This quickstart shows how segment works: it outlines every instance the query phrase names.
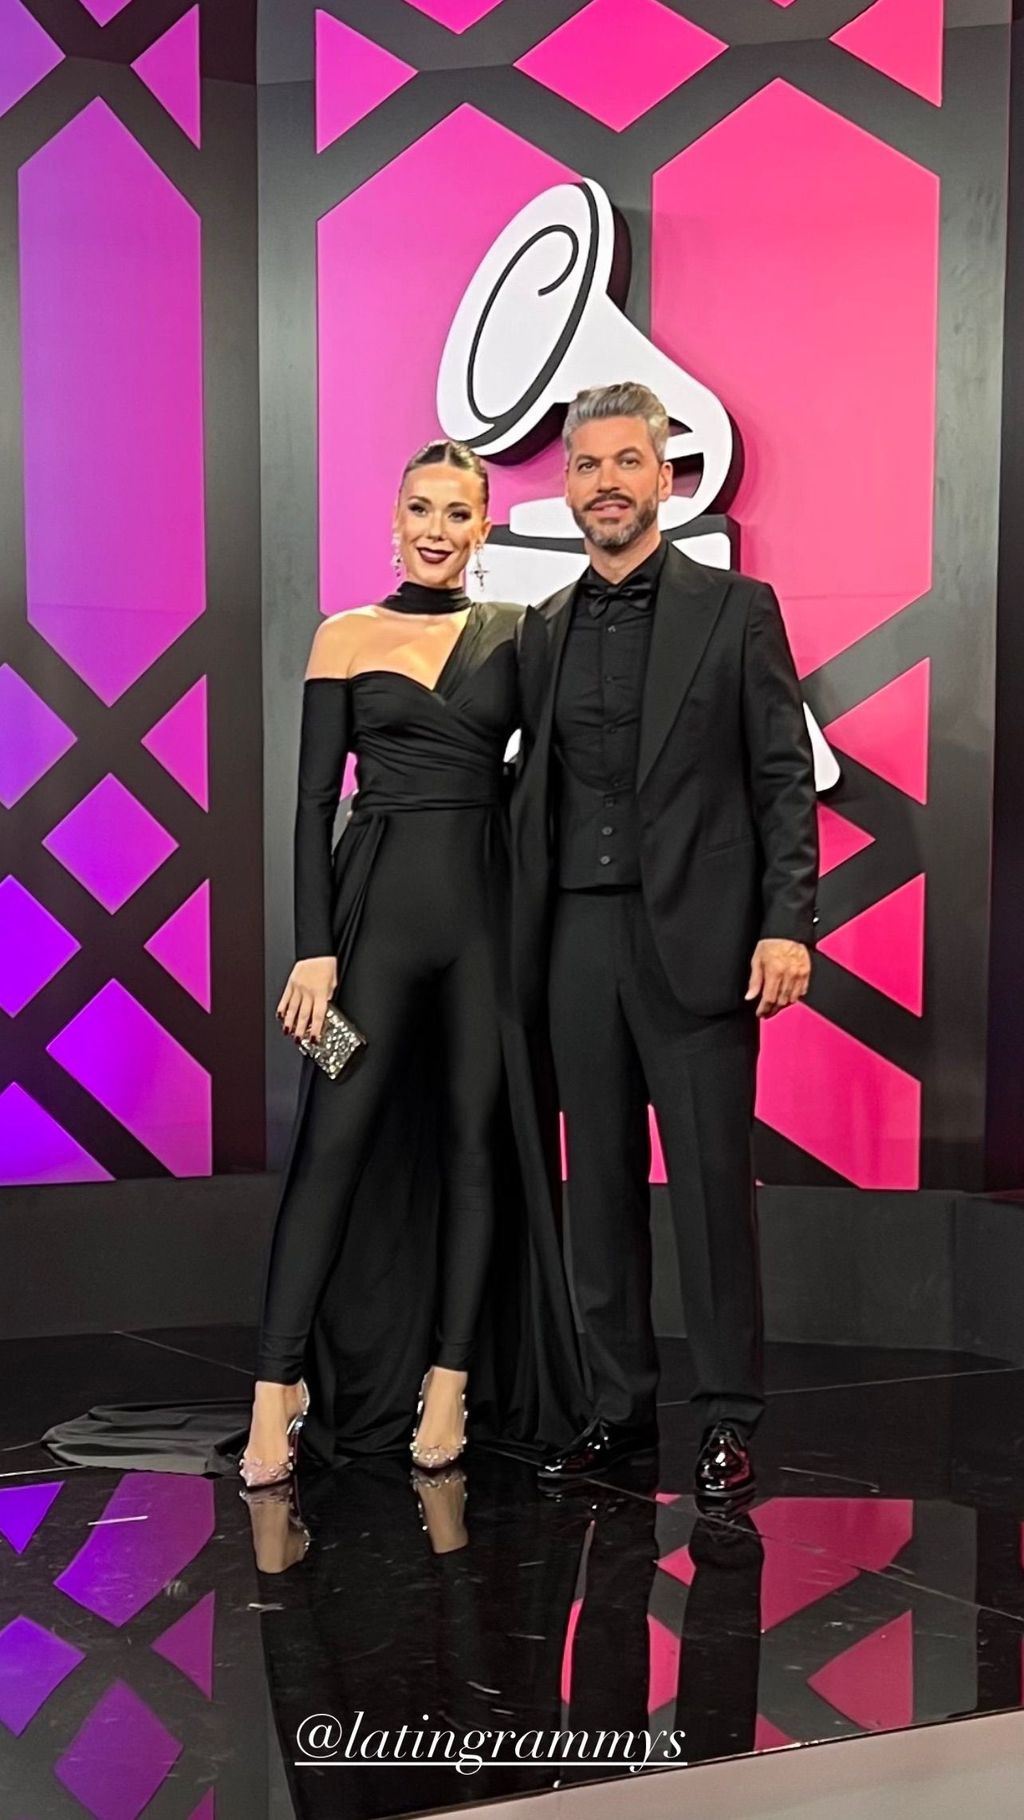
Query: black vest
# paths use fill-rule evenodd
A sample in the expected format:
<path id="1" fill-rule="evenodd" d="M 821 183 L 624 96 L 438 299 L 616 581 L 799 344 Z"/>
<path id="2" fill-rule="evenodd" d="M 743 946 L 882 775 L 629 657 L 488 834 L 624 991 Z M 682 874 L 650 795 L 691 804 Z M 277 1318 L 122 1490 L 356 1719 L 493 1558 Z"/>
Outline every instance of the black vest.
<path id="1" fill-rule="evenodd" d="M 558 848 L 558 881 L 562 889 L 583 890 L 640 886 L 638 807 L 636 793 L 641 708 L 657 586 L 666 550 L 664 544 L 615 589 L 588 570 L 575 590 L 570 626 L 554 710 L 554 795 Z"/>

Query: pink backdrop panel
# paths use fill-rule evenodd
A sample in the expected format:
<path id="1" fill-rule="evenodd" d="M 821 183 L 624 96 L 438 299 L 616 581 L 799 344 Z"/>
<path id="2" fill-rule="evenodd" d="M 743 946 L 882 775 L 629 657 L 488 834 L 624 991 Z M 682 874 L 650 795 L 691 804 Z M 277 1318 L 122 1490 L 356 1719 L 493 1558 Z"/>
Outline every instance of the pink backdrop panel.
<path id="1" fill-rule="evenodd" d="M 741 527 L 743 569 L 771 580 L 780 596 L 801 675 L 818 667 L 920 596 L 931 584 L 937 313 L 939 186 L 935 175 L 778 79 L 655 173 L 654 187 L 652 332 L 655 341 L 719 394 L 738 426 L 745 453 L 745 474 L 732 510 Z"/>
<path id="2" fill-rule="evenodd" d="M 441 433 L 435 406 L 436 375 L 447 332 L 465 286 L 480 260 L 509 219 L 541 190 L 577 174 L 467 105 L 459 108 L 325 216 L 318 227 L 320 605 L 327 614 L 380 598 L 392 587 L 389 527 L 403 463 L 420 444 Z M 492 469 L 494 517 L 505 522 L 512 502 L 561 490 L 561 459 L 557 446 L 523 467 Z"/>

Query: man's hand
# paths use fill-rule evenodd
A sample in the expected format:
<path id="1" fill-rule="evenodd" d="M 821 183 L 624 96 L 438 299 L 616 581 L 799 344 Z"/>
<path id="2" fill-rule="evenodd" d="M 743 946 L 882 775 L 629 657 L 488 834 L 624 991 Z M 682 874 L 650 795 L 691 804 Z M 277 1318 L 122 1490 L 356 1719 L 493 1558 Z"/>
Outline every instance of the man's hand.
<path id="1" fill-rule="evenodd" d="M 749 986 L 746 995 L 746 1002 L 759 998 L 756 1015 L 760 1018 L 768 1018 L 806 996 L 811 976 L 811 957 L 808 948 L 800 943 L 783 939 L 764 939 L 757 944 L 752 960 Z"/>

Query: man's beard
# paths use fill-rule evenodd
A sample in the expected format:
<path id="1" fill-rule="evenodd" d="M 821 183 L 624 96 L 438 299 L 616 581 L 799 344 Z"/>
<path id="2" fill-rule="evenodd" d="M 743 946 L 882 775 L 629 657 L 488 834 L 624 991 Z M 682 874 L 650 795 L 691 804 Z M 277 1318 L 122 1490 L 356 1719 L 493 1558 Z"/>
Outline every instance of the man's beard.
<path id="1" fill-rule="evenodd" d="M 656 492 L 637 505 L 633 517 L 614 526 L 605 527 L 589 522 L 587 512 L 573 509 L 573 516 L 577 526 L 591 544 L 601 550 L 619 550 L 627 548 L 639 539 L 657 520 L 660 503 Z"/>

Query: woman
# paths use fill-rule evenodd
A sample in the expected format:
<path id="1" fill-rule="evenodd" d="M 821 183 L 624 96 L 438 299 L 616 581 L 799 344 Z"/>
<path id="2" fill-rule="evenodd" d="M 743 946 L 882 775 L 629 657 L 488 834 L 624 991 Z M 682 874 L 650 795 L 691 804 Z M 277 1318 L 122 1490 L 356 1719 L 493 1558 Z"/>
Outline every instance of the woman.
<path id="1" fill-rule="evenodd" d="M 514 636 L 520 608 L 469 602 L 463 578 L 488 536 L 488 479 L 480 459 L 459 444 L 436 441 L 415 454 L 403 473 L 394 522 L 395 557 L 407 578 L 384 602 L 326 619 L 314 637 L 304 687 L 295 847 L 296 960 L 276 1011 L 285 1033 L 319 1042 L 332 1000 L 368 1041 L 334 1081 L 307 1057 L 269 1264 L 250 1433 L 240 1469 L 248 1487 L 277 1482 L 291 1473 L 302 1420 L 319 1457 L 385 1450 L 407 1436 L 421 1385 L 412 1458 L 426 1469 L 451 1464 L 465 1445 L 467 1378 L 495 1259 L 496 1181 L 503 1074 L 497 971 L 504 890 L 503 757 L 517 720 Z M 509 1398 L 536 1419 L 571 1429 L 579 1414 L 572 1335 L 554 1225 L 540 1212 L 526 1265 L 509 1263 L 509 1222 L 503 1222 L 501 1273 L 481 1412 L 491 1429 L 507 1422 Z M 495 1329 L 509 1336 L 509 1305 L 531 1296 L 540 1274 L 544 1307 L 526 1318 L 535 1338 L 544 1320 L 547 1392 L 524 1391 L 522 1356 L 500 1362 Z M 358 755 L 359 785 L 355 808 L 332 858 L 332 828 L 347 753 Z M 534 1208 L 548 1191 L 534 1133 L 521 1133 Z M 515 1319 L 517 1351 L 533 1344 Z"/>
<path id="2" fill-rule="evenodd" d="M 433 442 L 411 459 L 403 475 L 394 521 L 395 553 L 408 578 L 385 602 L 331 617 L 316 630 L 304 687 L 295 847 L 296 960 L 277 1009 L 290 1038 L 319 1040 L 331 998 L 368 1040 L 335 1080 L 306 1056 L 269 1263 L 253 1409 L 228 1403 L 103 1406 L 50 1429 L 44 1438 L 60 1461 L 200 1473 L 235 1472 L 251 1413 L 241 1472 L 250 1487 L 280 1483 L 291 1473 L 301 1419 L 305 1452 L 325 1463 L 408 1448 L 427 1470 L 453 1460 L 466 1442 L 466 1401 L 473 1433 L 525 1451 L 538 1441 L 564 1445 L 584 1427 L 586 1414 L 555 1210 L 561 1204 L 557 1156 L 541 1144 L 524 1033 L 498 1013 L 507 882 L 503 757 L 517 720 L 515 606 L 469 603 L 462 581 L 489 533 L 487 473 L 476 456 L 456 443 Z M 348 753 L 357 755 L 359 792 L 342 836 L 332 851 L 333 825 Z"/>

